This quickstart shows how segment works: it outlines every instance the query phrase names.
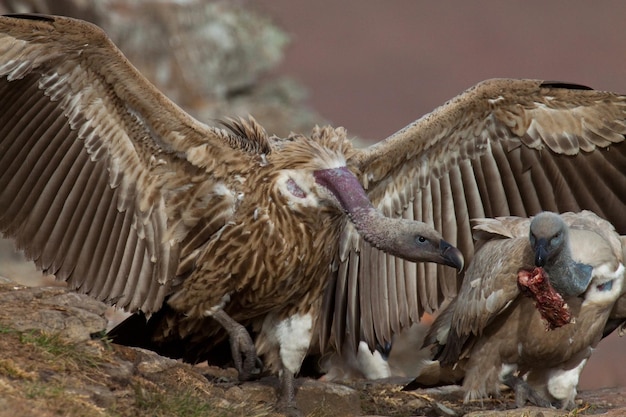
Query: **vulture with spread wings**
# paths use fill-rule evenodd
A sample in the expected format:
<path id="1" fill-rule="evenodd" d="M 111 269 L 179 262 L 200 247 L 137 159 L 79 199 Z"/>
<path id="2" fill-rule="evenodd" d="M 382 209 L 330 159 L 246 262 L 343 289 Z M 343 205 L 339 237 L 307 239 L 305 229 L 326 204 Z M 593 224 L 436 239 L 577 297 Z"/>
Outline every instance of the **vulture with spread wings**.
<path id="1" fill-rule="evenodd" d="M 14 15 L 0 18 L 0 232 L 13 239 L 38 266 L 68 282 L 72 288 L 150 318 L 136 334 L 136 319 L 128 329 L 158 351 L 194 362 L 209 358 L 213 345 L 228 337 L 241 378 L 250 377 L 258 352 L 269 369 L 281 371 L 282 404 L 293 407 L 293 378 L 313 340 L 320 350 L 335 349 L 364 340 L 374 347 L 456 294 L 463 258 L 454 244 L 471 260 L 473 249 L 469 218 L 510 215 L 529 216 L 542 210 L 563 211 L 592 210 L 625 233 L 626 165 L 626 97 L 573 85 L 527 80 L 489 80 L 478 85 L 380 143 L 362 150 L 354 148 L 342 128 L 318 127 L 308 136 L 271 137 L 253 120 L 225 121 L 225 129 L 207 126 L 191 118 L 152 86 L 123 56 L 100 29 L 83 21 L 53 16 Z M 126 336 L 123 323 L 118 333 L 121 341 Z M 247 332 L 255 333 L 256 351 Z"/>

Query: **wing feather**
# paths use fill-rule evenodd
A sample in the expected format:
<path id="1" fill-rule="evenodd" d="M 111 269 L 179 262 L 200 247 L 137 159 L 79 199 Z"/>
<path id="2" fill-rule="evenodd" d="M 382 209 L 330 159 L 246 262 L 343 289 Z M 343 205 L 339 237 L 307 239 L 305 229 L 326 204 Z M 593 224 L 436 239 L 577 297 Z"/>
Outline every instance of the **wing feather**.
<path id="1" fill-rule="evenodd" d="M 362 257 L 365 261 L 366 269 L 361 276 L 366 278 L 362 285 L 359 281 L 359 287 L 364 289 L 360 293 L 360 317 L 374 325 L 369 329 L 362 329 L 366 332 L 363 336 L 367 340 L 376 340 L 376 331 L 381 322 L 377 320 L 372 310 L 373 304 L 379 302 L 379 298 L 374 285 L 377 283 L 378 271 L 377 265 L 379 257 L 378 250 L 374 248 L 370 247 L 362 249 Z M 380 334 L 384 337 L 384 333 Z"/>
<path id="2" fill-rule="evenodd" d="M 458 198 L 456 198 L 454 193 L 455 185 L 455 179 L 454 174 L 440 177 L 440 181 L 442 192 L 441 231 L 443 238 L 447 241 L 455 241 L 458 234 L 457 208 Z M 454 296 L 456 293 L 457 271 L 436 264 L 437 269 L 436 273 L 438 277 L 437 284 L 439 288 L 432 289 L 433 293 L 438 295 L 437 306 L 445 299 Z M 465 212 L 465 206 L 458 209 L 459 214 Z M 458 165 L 452 169 L 457 173 Z M 458 190 L 463 195 L 462 190 Z"/>
<path id="3" fill-rule="evenodd" d="M 467 213 L 469 218 L 469 213 L 480 213 L 479 217 L 485 217 L 485 207 L 482 202 L 479 184 L 480 175 L 478 178 L 474 173 L 474 162 L 477 164 L 480 163 L 479 160 L 474 161 L 467 159 L 462 161 L 459 163 L 462 186 L 465 193 L 458 198 L 465 200 L 467 208 Z M 480 170 L 476 171 L 480 174 Z"/>
<path id="4" fill-rule="evenodd" d="M 361 265 L 361 260 L 360 251 L 349 257 L 349 270 L 348 281 L 347 300 L 357 300 L 362 298 L 358 280 L 361 275 L 360 271 Z M 346 317 L 348 317 L 345 328 L 347 329 L 347 334 L 341 333 L 341 340 L 347 339 L 351 343 L 361 337 L 361 333 L 355 333 L 356 331 L 360 331 L 359 321 L 358 319 L 361 315 L 360 304 L 356 302 L 347 302 L 346 309 Z M 353 345 L 354 349 L 359 345 L 357 344 Z M 339 346 L 343 346 L 342 342 Z"/>
<path id="5" fill-rule="evenodd" d="M 503 239 L 501 235 L 484 235 L 487 240 L 479 242 L 482 250 L 469 267 L 465 279 L 460 287 L 458 296 L 454 300 L 455 306 L 452 316 L 443 316 L 444 322 L 440 323 L 436 321 L 433 325 L 433 332 L 437 332 L 440 326 L 449 327 L 450 331 L 442 360 L 456 362 L 466 341 L 473 334 L 481 334 L 486 325 L 503 312 L 520 293 L 515 279 L 511 279 L 525 262 L 532 260 L 532 254 L 528 246 L 528 227 L 529 221 L 526 217 L 523 230 L 519 227 L 515 230 L 509 229 L 507 224 L 508 218 L 499 218 L 497 227 L 504 227 L 507 235 L 513 237 Z M 522 231 L 523 236 L 517 236 L 515 231 Z M 488 222 L 497 223 L 491 219 L 487 219 Z M 449 318 L 451 322 L 446 323 Z"/>
<path id="6" fill-rule="evenodd" d="M 524 216 L 525 210 L 524 198 L 521 194 L 518 186 L 516 176 L 507 158 L 501 143 L 496 142 L 491 145 L 491 152 L 493 156 L 493 161 L 496 167 L 497 175 L 500 181 L 498 181 L 501 187 L 496 193 L 498 196 L 504 194 L 505 198 L 504 200 L 507 204 L 506 210 L 512 215 Z M 498 211 L 505 211 L 502 206 Z"/>
<path id="7" fill-rule="evenodd" d="M 492 146 L 490 142 L 490 148 L 488 152 L 488 156 L 483 156 L 480 158 L 481 162 L 481 173 L 484 181 L 485 193 L 483 199 L 487 199 L 489 202 L 489 212 L 488 216 L 492 216 L 492 213 L 505 213 L 510 214 L 510 210 L 509 203 L 506 199 L 501 197 L 506 195 L 503 182 L 503 177 L 495 160 L 493 157 L 493 151 L 492 147 L 499 147 L 495 145 Z"/>
<path id="8" fill-rule="evenodd" d="M 131 274 L 132 263 L 134 258 L 134 249 L 138 243 L 137 234 L 132 231 L 133 216 L 131 212 L 127 211 L 124 216 L 117 216 L 122 218 L 120 233 L 120 239 L 117 243 L 117 263 L 119 266 L 115 269 L 110 269 L 107 275 L 106 283 L 103 289 L 103 294 L 108 294 L 105 300 L 113 300 L 117 305 L 119 300 L 124 294 L 124 289 L 128 282 L 133 280 L 137 277 Z M 117 279 L 118 276 L 125 276 L 129 278 L 125 280 Z"/>
<path id="9" fill-rule="evenodd" d="M 612 223 L 620 234 L 626 233 L 626 145 L 626 96 L 534 80 L 504 80 L 488 80 L 475 86 L 381 142 L 359 152 L 349 161 L 362 176 L 362 182 L 374 204 L 384 208 L 393 200 L 393 208 L 402 207 L 403 213 L 385 212 L 391 216 L 413 218 L 435 226 L 449 242 L 462 248 L 467 264 L 472 260 L 474 248 L 469 219 L 476 218 L 515 215 L 527 217 L 544 210 L 560 212 L 591 209 Z M 408 315 L 411 321 L 417 320 L 422 312 L 434 309 L 457 292 L 463 275 L 456 276 L 449 268 L 410 264 L 398 259 L 395 270 L 403 270 Z M 371 316 L 350 317 L 349 306 L 344 312 L 325 311 L 326 319 L 356 323 L 356 334 L 365 334 L 370 345 L 389 335 L 376 333 L 380 325 L 371 321 Z M 404 309 L 389 309 L 390 328 L 405 327 Z M 390 276 L 365 277 L 375 266 L 359 270 L 359 286 L 373 278 L 393 284 Z M 377 294 L 357 292 L 365 300 L 348 299 L 347 303 L 373 304 Z M 347 253 L 342 261 L 351 262 L 352 253 Z M 366 259 L 368 252 L 364 246 L 360 259 Z"/>
<path id="10" fill-rule="evenodd" d="M 103 276 L 108 277 L 110 273 L 119 267 L 118 257 L 116 252 L 121 233 L 121 227 L 123 223 L 123 217 L 118 215 L 115 201 L 112 199 L 106 204 L 102 204 L 107 208 L 102 230 L 109 235 L 108 239 L 100 239 L 98 243 L 98 249 L 88 273 L 89 277 L 97 277 L 100 270 Z M 97 279 L 91 291 L 98 294 L 102 294 L 107 281 L 106 279 Z"/>
<path id="11" fill-rule="evenodd" d="M 391 280 L 387 281 L 376 279 L 376 277 L 385 276 L 391 276 L 392 271 L 388 270 L 388 257 L 381 251 L 376 251 L 375 259 L 376 275 L 371 279 L 373 291 L 375 291 L 377 304 L 373 304 L 373 318 L 375 326 L 375 331 L 377 335 L 384 335 L 380 342 L 384 342 L 380 345 L 384 346 L 384 343 L 391 340 L 391 329 L 389 320 L 379 319 L 382 317 L 388 317 L 390 308 L 391 298 Z"/>
<path id="12" fill-rule="evenodd" d="M 450 190 L 454 203 L 453 209 L 455 217 L 453 221 L 455 229 L 452 234 L 458 236 L 457 242 L 457 246 L 464 254 L 473 247 L 473 242 L 470 236 L 460 234 L 458 230 L 464 230 L 470 227 L 468 214 L 470 211 L 470 204 L 477 199 L 471 196 L 467 191 L 477 189 L 474 187 L 464 187 L 464 180 L 467 176 L 463 174 L 462 170 L 468 165 L 465 160 L 462 163 L 453 167 L 450 171 L 449 179 L 450 183 Z M 473 212 L 477 211 L 474 208 Z M 451 240 L 449 236 L 447 238 Z"/>
<path id="13" fill-rule="evenodd" d="M 94 235 L 100 236 L 102 235 L 100 218 L 98 214 L 100 203 L 99 199 L 88 198 L 88 193 L 83 192 L 83 198 L 80 199 L 85 202 L 84 210 L 81 210 L 81 220 L 75 235 L 72 238 L 72 243 L 68 252 L 74 255 L 77 261 L 71 274 L 76 277 L 80 277 L 82 291 L 89 293 L 93 285 L 94 277 L 88 275 L 89 269 L 93 262 L 95 255 L 95 249 L 98 239 L 89 238 Z M 93 169 L 84 189 L 91 190 L 97 195 L 101 195 L 105 193 L 108 185 L 108 179 L 104 170 Z M 69 282 L 73 287 L 74 280 L 70 279 Z M 33 213 L 37 214 L 34 210 Z"/>
<path id="14" fill-rule="evenodd" d="M 206 193 L 218 184 L 239 173 L 235 168 L 215 165 L 215 161 L 232 157 L 243 161 L 254 157 L 235 146 L 239 142 L 224 130 L 208 127 L 193 119 L 152 86 L 126 59 L 100 29 L 88 23 L 63 17 L 25 18 L 0 16 L 0 189 L 0 232 L 16 239 L 17 245 L 43 269 L 68 282 L 71 287 L 132 310 L 141 309 L 148 313 L 160 308 L 180 265 L 181 246 L 186 244 L 185 261 L 191 265 L 198 249 L 232 212 L 231 200 L 223 193 Z"/>
<path id="15" fill-rule="evenodd" d="M 397 310 L 395 313 L 399 319 L 397 323 L 391 322 L 393 332 L 395 333 L 399 331 L 410 323 L 408 312 L 408 303 L 406 302 L 407 296 L 407 289 L 405 272 L 403 262 L 401 262 L 399 258 L 390 257 L 394 263 L 394 270 L 395 274 L 391 278 L 395 280 L 395 293 L 396 305 L 392 308 Z"/>
<path id="16" fill-rule="evenodd" d="M 391 314 L 399 317 L 399 308 L 398 306 L 403 300 L 399 298 L 397 284 L 396 263 L 394 257 L 384 257 L 383 261 L 386 265 L 385 272 L 387 276 L 392 277 L 389 281 L 389 285 L 384 285 L 384 281 L 379 280 L 379 287 L 383 287 L 382 289 L 384 292 L 386 287 L 387 294 L 387 302 L 385 306 L 385 314 L 388 318 Z M 388 321 L 387 324 L 390 336 L 399 330 L 399 324 Z"/>

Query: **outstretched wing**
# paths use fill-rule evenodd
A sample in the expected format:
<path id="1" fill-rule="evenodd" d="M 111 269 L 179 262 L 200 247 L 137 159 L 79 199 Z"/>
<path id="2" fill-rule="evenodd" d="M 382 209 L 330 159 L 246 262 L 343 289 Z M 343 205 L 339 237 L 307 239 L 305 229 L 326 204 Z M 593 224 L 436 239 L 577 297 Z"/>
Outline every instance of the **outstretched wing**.
<path id="1" fill-rule="evenodd" d="M 225 222 L 233 199 L 220 182 L 228 174 L 221 163 L 234 149 L 228 146 L 233 140 L 226 131 L 205 126 L 193 119 L 160 93 L 132 66 L 101 30 L 92 24 L 68 18 L 32 15 L 0 16 L 0 232 L 16 239 L 18 246 L 43 269 L 68 282 L 71 287 L 132 310 L 154 311 L 160 307 L 180 266 L 180 258 L 191 250 L 181 248 L 192 229 L 204 231 Z"/>
<path id="2" fill-rule="evenodd" d="M 548 83 L 542 81 L 501 79 L 484 81 L 381 142 L 363 150 L 351 161 L 371 199 L 387 215 L 424 221 L 443 233 L 444 238 L 461 249 L 468 265 L 474 252 L 470 219 L 511 215 L 527 217 L 546 209 L 557 212 L 591 210 L 613 223 L 620 234 L 626 233 L 626 145 L 626 97 L 570 84 Z M 391 335 L 456 294 L 461 277 L 453 269 L 431 264 L 411 264 L 382 253 L 367 245 L 349 226 L 342 239 L 336 280 L 325 296 L 322 344 L 331 336 L 340 345 L 345 338 L 366 340 L 373 346 L 390 340 Z"/>

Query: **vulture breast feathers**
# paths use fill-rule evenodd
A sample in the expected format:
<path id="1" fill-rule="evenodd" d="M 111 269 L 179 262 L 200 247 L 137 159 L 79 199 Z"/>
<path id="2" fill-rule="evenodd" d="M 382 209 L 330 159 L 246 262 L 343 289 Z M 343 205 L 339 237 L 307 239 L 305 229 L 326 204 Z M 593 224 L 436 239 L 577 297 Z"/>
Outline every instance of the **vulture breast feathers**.
<path id="1" fill-rule="evenodd" d="M 527 216 L 541 211 L 592 210 L 625 232 L 626 166 L 626 97 L 571 85 L 529 80 L 489 80 L 477 85 L 378 144 L 362 150 L 353 148 L 342 129 L 318 128 L 308 137 L 297 135 L 284 139 L 270 137 L 253 121 L 231 123 L 228 129 L 207 126 L 190 117 L 147 82 L 97 27 L 74 19 L 46 16 L 0 17 L 0 232 L 11 237 L 42 268 L 69 282 L 71 287 L 130 310 L 157 313 L 167 300 L 180 311 L 210 315 L 221 307 L 242 322 L 272 312 L 279 319 L 295 312 L 314 315 L 321 349 L 365 340 L 371 347 L 391 340 L 391 335 L 456 293 L 460 277 L 454 269 L 415 260 L 461 267 L 463 261 L 454 244 L 470 259 L 474 250 L 469 219 L 508 215 Z M 186 323 L 175 331 L 193 331 L 199 325 Z"/>

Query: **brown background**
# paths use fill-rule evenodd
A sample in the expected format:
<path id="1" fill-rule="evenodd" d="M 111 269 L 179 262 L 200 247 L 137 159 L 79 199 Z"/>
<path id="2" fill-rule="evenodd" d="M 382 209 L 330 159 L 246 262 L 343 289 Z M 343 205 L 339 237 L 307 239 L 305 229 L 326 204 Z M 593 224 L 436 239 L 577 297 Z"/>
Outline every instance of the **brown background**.
<path id="1" fill-rule="evenodd" d="M 304 1 L 282 0 L 261 0 L 247 4 L 270 16 L 293 37 L 280 72 L 298 80 L 308 87 L 310 104 L 333 124 L 345 126 L 350 132 L 363 138 L 380 140 L 481 80 L 497 77 L 533 78 L 574 82 L 600 89 L 626 93 L 626 3 L 618 0 L 597 2 L 573 1 L 422 1 L 402 0 L 390 1 L 328 0 Z M 584 371 L 580 389 L 626 385 L 626 341 L 613 336 L 602 342 Z"/>
<path id="2" fill-rule="evenodd" d="M 342 125 L 359 136 L 378 140 L 390 134 L 481 80 L 498 77 L 531 78 L 575 82 L 596 88 L 626 93 L 626 3 L 618 0 L 596 2 L 574 1 L 425 1 L 403 0 L 390 1 L 328 0 L 304 1 L 282 0 L 256 0 L 248 3 L 273 18 L 293 38 L 280 71 L 303 82 L 309 89 L 311 104 L 335 125 Z"/>

